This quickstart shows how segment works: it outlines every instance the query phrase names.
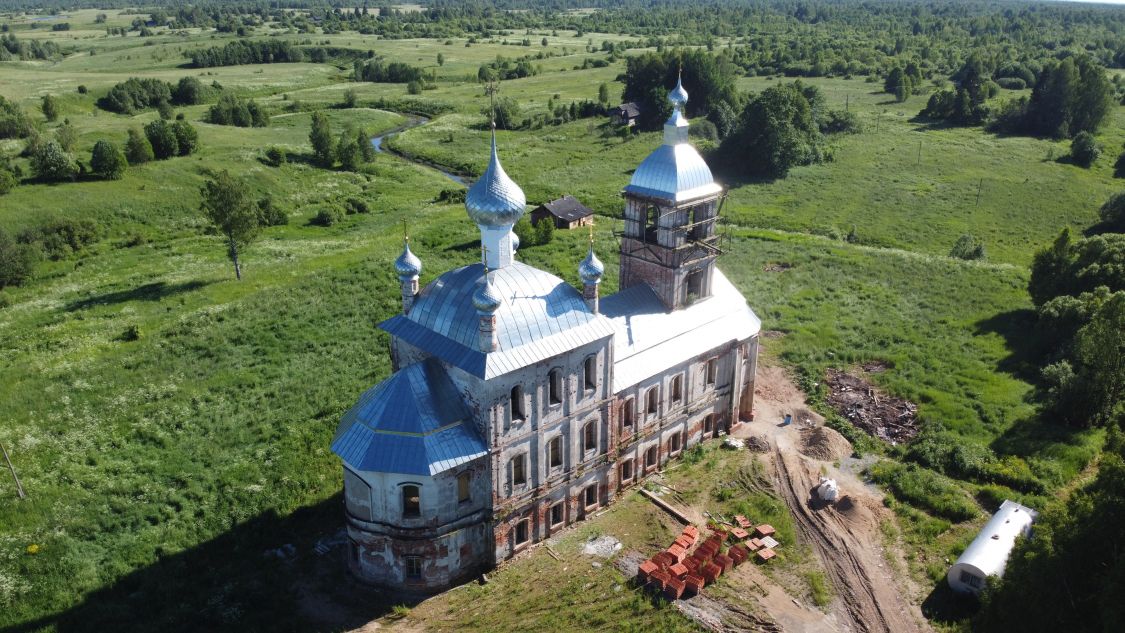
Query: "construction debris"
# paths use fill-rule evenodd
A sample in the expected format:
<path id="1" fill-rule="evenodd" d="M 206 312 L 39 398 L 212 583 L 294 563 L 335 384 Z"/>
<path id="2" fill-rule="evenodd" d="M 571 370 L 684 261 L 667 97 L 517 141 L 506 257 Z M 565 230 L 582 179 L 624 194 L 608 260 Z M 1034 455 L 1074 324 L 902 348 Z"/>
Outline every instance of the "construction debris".
<path id="1" fill-rule="evenodd" d="M 764 453 L 770 451 L 770 445 L 767 439 L 762 436 L 750 436 L 745 441 L 746 448 L 753 452 L 760 453 Z"/>
<path id="2" fill-rule="evenodd" d="M 916 405 L 906 400 L 894 397 L 881 392 L 864 379 L 830 367 L 827 371 L 826 379 L 829 389 L 828 403 L 857 427 L 878 438 L 895 443 L 910 441 L 919 432 Z"/>
<path id="3" fill-rule="evenodd" d="M 820 482 L 816 490 L 819 498 L 824 501 L 830 503 L 836 501 L 839 495 L 839 490 L 836 480 L 824 477 L 820 477 Z"/>
<path id="4" fill-rule="evenodd" d="M 740 450 L 746 447 L 742 440 L 732 437 L 728 437 L 723 441 L 722 446 L 725 448 L 736 450 Z"/>

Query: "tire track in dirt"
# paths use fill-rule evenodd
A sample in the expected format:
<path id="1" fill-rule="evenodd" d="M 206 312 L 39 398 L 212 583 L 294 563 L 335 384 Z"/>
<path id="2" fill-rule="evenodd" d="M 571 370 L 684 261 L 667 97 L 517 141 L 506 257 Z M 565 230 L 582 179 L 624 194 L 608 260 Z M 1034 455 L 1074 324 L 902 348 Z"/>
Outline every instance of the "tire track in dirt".
<path id="1" fill-rule="evenodd" d="M 830 575 L 843 604 L 845 615 L 856 630 L 874 633 L 892 633 L 924 631 L 910 614 L 911 607 L 894 584 L 878 580 L 884 575 L 873 562 L 878 560 L 879 553 L 871 550 L 868 541 L 839 519 L 838 513 L 833 508 L 813 509 L 810 505 L 810 489 L 818 483 L 805 458 L 795 455 L 789 456 L 775 447 L 772 460 L 779 491 L 790 509 L 801 536 L 810 542 Z"/>

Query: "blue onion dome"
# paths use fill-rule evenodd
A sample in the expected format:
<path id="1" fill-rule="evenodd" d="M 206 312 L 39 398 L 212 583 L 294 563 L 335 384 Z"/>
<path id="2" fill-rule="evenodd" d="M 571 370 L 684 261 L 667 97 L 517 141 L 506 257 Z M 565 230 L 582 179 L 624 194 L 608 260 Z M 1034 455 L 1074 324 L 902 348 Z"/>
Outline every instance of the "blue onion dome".
<path id="1" fill-rule="evenodd" d="M 591 248 L 586 256 L 578 266 L 578 270 L 579 276 L 583 283 L 587 285 L 599 284 L 604 273 L 604 265 Z"/>
<path id="2" fill-rule="evenodd" d="M 675 108 L 681 109 L 685 106 L 689 99 L 688 93 L 683 87 L 680 77 L 678 77 L 676 87 L 669 93 L 668 98 Z"/>
<path id="3" fill-rule="evenodd" d="M 517 234 L 513 230 L 510 234 L 511 251 L 516 252 L 519 248 L 520 244 L 520 240 Z"/>
<path id="4" fill-rule="evenodd" d="M 469 217 L 477 224 L 483 227 L 513 226 L 525 212 L 526 200 L 524 192 L 505 172 L 498 157 L 495 134 L 493 129 L 490 162 L 485 172 L 468 190 L 465 204 Z"/>
<path id="5" fill-rule="evenodd" d="M 394 262 L 396 272 L 401 279 L 406 280 L 420 275 L 422 268 L 422 264 L 419 258 L 413 254 L 410 249 L 408 239 L 404 243 L 404 250 Z"/>
<path id="6" fill-rule="evenodd" d="M 486 273 L 482 282 L 478 282 L 475 290 L 472 296 L 472 301 L 474 306 L 478 312 L 488 314 L 494 313 L 501 305 L 503 300 L 492 283 L 487 273 Z"/>

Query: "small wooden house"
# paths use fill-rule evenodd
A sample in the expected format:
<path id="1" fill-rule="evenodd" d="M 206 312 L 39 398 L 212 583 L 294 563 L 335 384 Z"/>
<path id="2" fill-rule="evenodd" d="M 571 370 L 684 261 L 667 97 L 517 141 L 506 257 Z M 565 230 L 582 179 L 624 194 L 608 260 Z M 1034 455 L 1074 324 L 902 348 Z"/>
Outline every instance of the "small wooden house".
<path id="1" fill-rule="evenodd" d="M 557 229 L 572 229 L 593 224 L 594 212 L 580 203 L 577 199 L 570 195 L 566 195 L 561 198 L 540 205 L 531 212 L 531 223 L 537 226 L 540 221 L 548 218 L 553 221 Z"/>
<path id="2" fill-rule="evenodd" d="M 611 116 L 614 123 L 618 125 L 625 125 L 631 127 L 635 125 L 637 120 L 640 115 L 640 110 L 637 104 L 633 102 L 626 102 L 611 110 Z"/>

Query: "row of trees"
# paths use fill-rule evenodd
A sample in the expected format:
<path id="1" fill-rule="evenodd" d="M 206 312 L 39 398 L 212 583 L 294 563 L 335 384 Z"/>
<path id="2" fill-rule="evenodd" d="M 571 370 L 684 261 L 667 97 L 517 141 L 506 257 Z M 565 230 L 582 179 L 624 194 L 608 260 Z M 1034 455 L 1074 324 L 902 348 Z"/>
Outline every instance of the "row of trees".
<path id="1" fill-rule="evenodd" d="M 208 121 L 213 124 L 230 125 L 241 127 L 267 127 L 269 123 L 269 116 L 265 109 L 252 99 L 241 99 L 229 94 L 222 94 L 217 103 L 211 106 L 208 112 Z"/>
<path id="2" fill-rule="evenodd" d="M 9 32 L 0 37 L 0 61 L 45 59 L 52 59 L 62 56 L 62 51 L 56 43 L 50 40 L 32 39 L 28 41 L 20 41 L 14 33 Z"/>
<path id="3" fill-rule="evenodd" d="M 103 109 L 120 114 L 133 114 L 139 111 L 163 105 L 193 105 L 205 102 L 218 87 L 214 85 L 206 87 L 196 77 L 182 77 L 175 85 L 153 78 L 130 78 L 113 86 L 96 104 Z"/>
<path id="4" fill-rule="evenodd" d="M 220 47 L 214 47 L 190 51 L 187 55 L 192 67 L 199 68 L 234 65 L 277 63 L 294 63 L 309 60 L 309 58 L 301 48 L 291 42 L 282 40 L 234 40 Z"/>
<path id="5" fill-rule="evenodd" d="M 368 134 L 365 130 L 347 126 L 338 138 L 334 138 L 330 121 L 322 112 L 317 111 L 312 114 L 311 127 L 309 137 L 313 152 L 315 162 L 324 167 L 332 168 L 338 160 L 344 170 L 354 171 L 360 164 L 374 160 L 375 151 Z"/>
<path id="6" fill-rule="evenodd" d="M 400 83 L 421 82 L 426 79 L 426 73 L 420 68 L 401 62 L 387 62 L 381 59 L 371 59 L 369 60 L 356 60 L 353 65 L 353 80 L 358 81 L 363 81 L 379 83 Z"/>

